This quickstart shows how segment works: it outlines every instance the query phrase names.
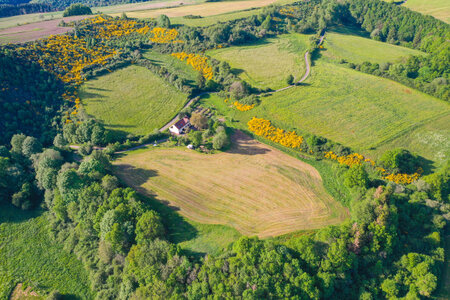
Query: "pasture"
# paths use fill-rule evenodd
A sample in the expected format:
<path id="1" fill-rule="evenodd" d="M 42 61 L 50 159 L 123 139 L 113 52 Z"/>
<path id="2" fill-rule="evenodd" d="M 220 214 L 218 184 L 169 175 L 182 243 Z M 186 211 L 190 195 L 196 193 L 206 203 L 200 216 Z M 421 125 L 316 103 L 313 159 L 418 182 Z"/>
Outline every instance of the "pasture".
<path id="1" fill-rule="evenodd" d="M 75 16 L 63 18 L 63 11 L 56 12 L 40 13 L 12 16 L 10 17 L 0 18 L 0 44 L 28 42 L 55 34 L 60 34 L 72 29 L 68 27 L 58 27 L 59 23 L 63 20 L 66 22 L 92 17 L 93 16 Z M 92 8 L 93 14 L 121 14 L 125 12 L 137 10 L 153 10 L 171 6 L 188 5 L 200 2 L 200 0 L 188 0 L 184 1 L 176 0 L 168 0 L 164 1 L 152 1 L 117 5 Z"/>
<path id="2" fill-rule="evenodd" d="M 203 0 L 164 0 L 162 1 L 159 0 L 155 1 L 151 1 L 116 5 L 99 7 L 93 7 L 92 10 L 94 14 L 113 14 L 115 13 L 120 14 L 127 11 L 156 9 L 181 5 L 188 5 L 201 2 Z M 20 15 L 2 18 L 0 18 L 0 31 L 6 28 L 22 25 L 45 21 L 58 19 L 58 22 L 61 21 L 63 15 L 63 11 L 53 12 L 39 13 Z"/>
<path id="3" fill-rule="evenodd" d="M 185 62 L 178 59 L 174 57 L 169 54 L 164 54 L 151 50 L 147 50 L 142 53 L 144 58 L 149 59 L 153 63 L 164 67 L 172 73 L 176 74 L 177 76 L 187 80 L 189 84 L 194 85 L 197 77 L 198 76 L 198 72 Z"/>
<path id="4" fill-rule="evenodd" d="M 373 40 L 368 37 L 363 37 L 358 31 L 342 27 L 340 27 L 326 33 L 326 37 L 324 43 L 325 51 L 321 51 L 321 54 L 325 57 L 338 61 L 344 59 L 349 62 L 360 63 L 367 61 L 374 63 L 394 62 L 410 55 L 426 55 L 426 53 L 416 50 L 377 41 Z"/>
<path id="5" fill-rule="evenodd" d="M 117 175 L 127 184 L 144 194 L 154 197 L 176 209 L 186 218 L 204 224 L 221 224 L 233 227 L 243 234 L 264 237 L 276 236 L 298 230 L 313 229 L 342 222 L 348 215 L 346 209 L 326 192 L 319 172 L 313 167 L 276 149 L 260 143 L 239 131 L 232 136 L 233 146 L 227 151 L 212 155 L 207 155 L 183 148 L 164 148 L 129 154 L 114 162 Z"/>
<path id="6" fill-rule="evenodd" d="M 255 116 L 271 120 L 278 128 L 293 129 L 300 133 L 313 133 L 351 147 L 355 150 L 376 159 L 386 150 L 395 147 L 404 147 L 434 162 L 435 167 L 441 165 L 449 157 L 448 124 L 450 116 L 450 107 L 447 103 L 392 81 L 363 73 L 338 65 L 319 60 L 312 69 L 311 77 L 306 80 L 306 84 L 276 93 L 271 96 L 263 97 L 260 105 L 247 112 L 240 112 L 224 103 L 223 99 L 213 96 L 203 99 L 202 103 L 215 107 L 219 113 L 230 116 L 244 128 L 248 120 Z"/>
<path id="7" fill-rule="evenodd" d="M 182 17 L 174 17 L 170 18 L 172 24 L 176 24 L 185 25 L 193 27 L 204 27 L 209 26 L 215 24 L 219 22 L 225 22 L 229 21 L 248 17 L 253 15 L 257 15 L 261 12 L 263 8 L 254 8 L 240 11 L 232 12 L 221 14 L 208 16 L 200 18 L 195 19 L 191 19 Z"/>
<path id="8" fill-rule="evenodd" d="M 27 212 L 3 205 L 0 209 L 0 299 L 7 299 L 15 286 L 19 283 L 26 283 L 32 286 L 33 290 L 49 292 L 57 290 L 71 299 L 93 299 L 94 296 L 89 287 L 90 285 L 88 275 L 82 264 L 75 256 L 65 251 L 61 245 L 51 240 L 48 231 L 49 224 L 45 215 L 40 216 L 35 212 Z"/>
<path id="9" fill-rule="evenodd" d="M 244 80 L 256 87 L 277 89 L 286 86 L 286 78 L 290 73 L 294 76 L 296 81 L 300 79 L 305 72 L 304 54 L 308 46 L 308 36 L 299 34 L 291 34 L 269 39 L 249 46 L 239 46 L 208 51 L 207 54 L 216 59 L 226 61 L 230 64 L 231 68 Z"/>
<path id="10" fill-rule="evenodd" d="M 450 107 L 447 103 L 387 79 L 381 78 L 322 61 L 318 61 L 312 69 L 311 77 L 307 81 L 308 85 L 293 88 L 264 98 L 260 106 L 253 110 L 251 114 L 271 120 L 281 128 L 296 128 L 322 136 L 351 147 L 358 151 L 363 151 L 378 147 L 411 130 L 415 130 L 422 125 L 433 122 L 440 117 L 450 114 Z M 420 155 L 425 155 L 430 152 L 426 151 Z M 413 147 L 411 151 L 420 150 Z M 443 149 L 433 149 L 438 152 Z M 435 145 L 439 148 L 444 145 Z"/>
<path id="11" fill-rule="evenodd" d="M 117 131 L 124 134 L 129 133 L 142 135 L 147 134 L 163 126 L 177 114 L 187 100 L 187 95 L 182 93 L 170 84 L 159 77 L 147 69 L 139 66 L 130 66 L 105 75 L 85 82 L 81 88 L 79 94 L 82 101 L 83 107 L 88 114 L 103 122 L 107 128 Z"/>
<path id="12" fill-rule="evenodd" d="M 138 10 L 127 12 L 127 16 L 135 18 L 154 18 L 162 14 L 164 14 L 170 17 L 181 17 L 187 15 L 193 15 L 208 16 L 222 14 L 230 12 L 266 6 L 275 3 L 277 0 L 239 0 L 237 1 L 211 2 L 202 3 L 194 5 L 184 5 L 176 7 L 156 9 L 146 10 Z M 121 13 L 113 13 L 112 16 L 119 16 Z"/>
<path id="13" fill-rule="evenodd" d="M 410 9 L 421 13 L 430 15 L 447 23 L 450 23 L 450 2 L 446 0 L 408 0 L 402 5 Z"/>

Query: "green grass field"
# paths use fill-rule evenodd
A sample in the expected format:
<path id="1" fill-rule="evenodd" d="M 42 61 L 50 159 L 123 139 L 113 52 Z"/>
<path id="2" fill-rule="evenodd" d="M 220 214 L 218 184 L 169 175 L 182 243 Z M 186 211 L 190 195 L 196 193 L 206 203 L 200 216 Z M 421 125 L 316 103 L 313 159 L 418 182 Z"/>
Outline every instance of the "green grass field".
<path id="1" fill-rule="evenodd" d="M 259 106 L 248 112 L 238 112 L 224 105 L 222 100 L 211 98 L 225 115 L 230 115 L 245 123 L 253 116 L 263 117 L 272 121 L 281 128 L 308 132 L 323 136 L 376 158 L 386 150 L 396 147 L 404 147 L 434 162 L 437 167 L 449 157 L 449 125 L 450 107 L 447 103 L 392 81 L 353 70 L 337 63 L 342 58 L 356 63 L 368 60 L 373 62 L 394 61 L 410 54 L 420 54 L 421 52 L 371 40 L 361 36 L 351 35 L 355 30 L 341 29 L 327 33 L 325 41 L 325 49 L 321 50 L 312 67 L 311 74 L 304 85 L 283 91 L 264 98 Z M 272 76 L 271 70 L 275 67 L 270 67 L 264 72 L 261 65 L 267 66 L 271 63 L 261 63 L 258 59 L 242 58 L 238 49 L 250 47 L 232 47 L 228 49 L 212 51 L 212 55 L 217 58 L 223 57 L 239 61 L 239 65 L 231 63 L 233 67 L 247 70 L 261 70 L 254 73 L 259 75 L 258 80 L 250 83 L 276 81 L 276 73 Z M 281 41 L 272 40 L 268 45 L 281 44 L 288 39 L 284 35 Z M 304 42 L 309 38 L 304 35 L 298 35 Z M 277 83 L 282 86 L 281 74 Z M 246 80 L 244 71 L 240 76 Z"/>
<path id="2" fill-rule="evenodd" d="M 247 112 L 241 112 L 229 107 L 218 96 L 211 96 L 207 101 L 213 104 L 220 113 L 227 115 L 245 124 L 253 116 L 263 117 L 272 121 L 276 126 L 286 129 L 294 129 L 299 132 L 308 132 L 323 136 L 376 158 L 385 150 L 401 146 L 435 162 L 436 167 L 448 159 L 448 123 L 450 108 L 447 103 L 389 80 L 362 73 L 330 63 L 318 61 L 312 69 L 312 74 L 305 85 L 289 89 L 264 98 L 259 106 Z"/>
<path id="3" fill-rule="evenodd" d="M 173 118 L 183 106 L 187 99 L 187 95 L 180 92 L 174 87 L 147 69 L 137 66 L 130 66 L 106 75 L 90 80 L 83 85 L 80 90 L 80 96 L 84 108 L 88 114 L 99 120 L 103 121 L 107 128 L 121 132 L 137 134 L 141 135 L 151 133 L 153 130 L 158 129 Z"/>
<path id="4" fill-rule="evenodd" d="M 187 80 L 190 85 L 195 85 L 195 81 L 199 73 L 185 62 L 173 57 L 169 54 L 163 54 L 152 50 L 148 50 L 143 53 L 144 58 L 149 60 L 158 65 L 164 66 L 168 70 L 172 73 L 176 74 L 177 76 Z"/>
<path id="5" fill-rule="evenodd" d="M 34 212 L 25 212 L 3 204 L 0 208 L 0 299 L 8 299 L 13 288 L 19 283 L 25 282 L 37 291 L 49 292 L 56 290 L 72 299 L 93 299 L 95 295 L 90 291 L 88 275 L 81 263 L 75 256 L 66 252 L 61 245 L 51 240 L 47 229 L 48 223 L 45 215 L 40 216 Z"/>
<path id="6" fill-rule="evenodd" d="M 225 13 L 217 12 L 213 15 L 209 15 L 199 19 L 188 19 L 179 16 L 170 18 L 172 24 L 178 24 L 196 27 L 203 27 L 218 23 L 219 22 L 224 22 L 248 17 L 253 15 L 257 15 L 265 8 L 261 7 L 256 8 L 251 8 L 243 10 L 239 10 Z M 283 5 L 295 2 L 295 0 L 278 0 L 273 3 L 279 5 Z"/>
<path id="7" fill-rule="evenodd" d="M 319 228 L 332 224 L 339 224 L 348 217 L 347 210 L 330 196 L 324 187 L 321 175 L 314 167 L 273 148 L 260 143 L 238 131 L 232 135 L 233 144 L 230 150 L 212 155 L 203 154 L 183 148 L 159 148 L 131 153 L 115 161 L 116 173 L 122 181 L 148 196 L 152 196 L 178 210 L 182 216 L 202 224 L 219 224 L 233 227 L 243 234 L 264 237 L 276 236 L 294 231 Z M 220 237 L 220 243 L 224 243 L 222 236 L 226 237 L 225 242 L 234 239 L 237 235 L 229 237 L 230 233 L 227 228 L 212 228 L 200 227 L 200 234 L 198 238 L 188 239 L 186 244 L 192 249 L 196 247 L 206 247 L 210 241 Z"/>
<path id="8" fill-rule="evenodd" d="M 415 11 L 419 12 L 423 14 L 430 15 L 445 22 L 450 23 L 450 5 L 449 1 L 445 0 L 407 0 L 401 5 Z M 396 0 L 383 0 L 389 2 L 401 2 Z"/>
<path id="9" fill-rule="evenodd" d="M 427 55 L 420 51 L 377 41 L 362 36 L 355 30 L 340 27 L 326 33 L 326 37 L 324 43 L 325 51 L 321 51 L 322 55 L 337 61 L 344 59 L 349 62 L 357 63 L 361 63 L 365 61 L 369 61 L 373 63 L 394 62 L 403 57 L 406 57 L 410 55 Z"/>
<path id="10" fill-rule="evenodd" d="M 408 0 L 402 5 L 410 9 L 421 13 L 430 15 L 447 23 L 450 23 L 450 2 L 447 0 Z"/>
<path id="11" fill-rule="evenodd" d="M 237 0 L 235 1 L 229 1 L 211 2 L 201 3 L 194 5 L 182 5 L 175 7 L 156 9 L 152 9 L 148 10 L 142 9 L 127 12 L 127 16 L 135 18 L 154 18 L 162 14 L 164 14 L 170 17 L 181 17 L 187 15 L 194 15 L 209 16 L 227 13 L 242 10 L 266 6 L 274 3 L 278 0 Z M 118 13 L 112 13 L 111 16 L 116 16 L 121 15 Z M 290 0 L 284 0 L 285 2 Z"/>
<path id="12" fill-rule="evenodd" d="M 262 10 L 262 8 L 254 8 L 256 9 L 251 9 L 240 11 L 221 14 L 203 17 L 198 19 L 189 19 L 182 17 L 174 17 L 170 18 L 172 24 L 177 24 L 190 26 L 195 27 L 205 27 L 220 22 L 224 22 L 244 18 L 254 15 L 258 15 Z"/>
<path id="13" fill-rule="evenodd" d="M 237 74 L 244 80 L 256 87 L 277 89 L 286 86 L 286 77 L 291 73 L 297 81 L 303 76 L 305 69 L 304 54 L 307 48 L 308 42 L 308 36 L 297 34 L 291 34 L 287 35 L 283 35 L 277 38 L 268 39 L 254 45 L 246 46 L 233 47 L 208 51 L 207 54 L 219 60 L 227 61 Z"/>

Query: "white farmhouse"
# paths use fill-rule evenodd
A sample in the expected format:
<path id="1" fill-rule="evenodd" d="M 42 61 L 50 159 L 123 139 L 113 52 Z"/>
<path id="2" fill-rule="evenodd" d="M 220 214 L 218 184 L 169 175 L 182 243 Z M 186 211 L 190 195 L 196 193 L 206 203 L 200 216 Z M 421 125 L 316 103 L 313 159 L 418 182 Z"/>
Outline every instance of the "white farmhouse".
<path id="1" fill-rule="evenodd" d="M 185 130 L 190 127 L 190 122 L 189 118 L 185 117 L 182 119 L 181 119 L 169 128 L 169 131 L 174 134 L 178 135 L 184 133 Z"/>

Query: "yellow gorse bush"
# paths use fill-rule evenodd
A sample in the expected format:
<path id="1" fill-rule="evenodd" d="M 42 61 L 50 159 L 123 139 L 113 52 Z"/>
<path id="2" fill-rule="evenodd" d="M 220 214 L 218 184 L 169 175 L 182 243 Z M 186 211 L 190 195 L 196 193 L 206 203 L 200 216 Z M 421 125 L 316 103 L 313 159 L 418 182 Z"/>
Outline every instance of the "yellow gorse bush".
<path id="1" fill-rule="evenodd" d="M 290 148 L 297 149 L 301 150 L 301 146 L 303 142 L 303 137 L 298 135 L 297 135 L 295 131 L 289 131 L 287 132 L 282 129 L 272 126 L 270 121 L 260 118 L 253 117 L 248 123 L 248 129 L 257 135 L 264 137 L 274 142 Z"/>
<path id="2" fill-rule="evenodd" d="M 339 156 L 334 153 L 334 152 L 330 151 L 325 153 L 325 158 L 327 158 L 338 161 L 340 164 L 345 165 L 351 167 L 355 165 L 362 165 L 363 162 L 367 162 L 371 164 L 373 167 L 375 164 L 375 162 L 369 158 L 366 158 L 362 155 L 358 153 L 354 153 L 347 155 L 343 156 Z"/>
<path id="3" fill-rule="evenodd" d="M 295 17 L 294 13 L 296 10 L 296 8 L 292 7 L 288 7 L 290 8 L 281 8 L 279 11 L 279 13 L 286 16 Z"/>
<path id="4" fill-rule="evenodd" d="M 383 179 L 394 182 L 398 184 L 408 184 L 412 183 L 420 178 L 422 171 L 420 168 L 416 173 L 412 174 L 388 174 L 384 176 L 383 175 Z"/>
<path id="5" fill-rule="evenodd" d="M 147 34 L 150 30 L 150 26 L 131 20 L 126 20 L 120 19 L 120 20 L 109 18 L 105 18 L 102 16 L 97 16 L 97 17 L 84 20 L 83 24 L 95 24 L 89 29 L 96 32 L 91 35 L 98 39 L 108 38 L 115 37 L 119 37 L 127 35 L 134 33 L 143 34 L 143 35 Z"/>
<path id="6" fill-rule="evenodd" d="M 83 69 L 89 66 L 96 65 L 104 65 L 118 53 L 117 50 L 102 44 L 101 40 L 115 37 L 119 37 L 133 33 L 145 35 L 151 30 L 147 25 L 131 20 L 120 20 L 98 16 L 97 17 L 83 20 L 81 24 L 93 25 L 88 27 L 90 37 L 99 42 L 94 45 L 88 45 L 87 40 L 83 37 L 79 37 L 77 33 L 73 35 L 53 35 L 34 43 L 29 43 L 22 47 L 16 49 L 18 54 L 28 59 L 37 61 L 44 69 L 54 74 L 66 84 L 76 87 L 80 85 L 84 80 L 82 76 Z M 70 122 L 70 117 L 77 114 L 81 105 L 81 101 L 75 92 L 70 92 L 68 88 L 65 93 L 61 95 L 64 100 L 68 102 L 74 103 L 74 110 L 69 114 L 67 114 L 68 122 Z M 82 33 L 85 27 L 78 30 Z"/>
<path id="7" fill-rule="evenodd" d="M 179 52 L 170 54 L 174 57 L 178 58 L 179 60 L 186 61 L 187 64 L 192 66 L 195 70 L 201 72 L 205 79 L 209 80 L 213 79 L 213 73 L 212 68 L 208 63 L 208 58 L 205 56 L 200 55 L 196 54 L 188 54 L 184 52 Z"/>
<path id="8" fill-rule="evenodd" d="M 153 42 L 156 43 L 180 43 L 184 42 L 180 40 L 176 40 L 176 39 L 178 35 L 178 31 L 175 29 L 169 29 L 158 27 L 156 27 L 151 30 L 152 35 L 154 36 L 149 39 Z"/>
<path id="9" fill-rule="evenodd" d="M 354 153 L 348 155 L 340 156 L 336 155 L 334 152 L 330 151 L 325 154 L 325 158 L 329 158 L 330 159 L 335 160 L 341 164 L 351 167 L 355 165 L 361 165 L 364 163 L 368 163 L 372 166 L 375 166 L 375 161 L 369 158 L 365 158 L 362 154 Z M 375 168 L 380 172 L 383 179 L 400 184 L 409 184 L 419 179 L 423 171 L 420 167 L 417 172 L 413 174 L 407 174 L 401 173 L 397 174 L 393 173 L 389 173 L 388 171 L 380 167 Z"/>
<path id="10" fill-rule="evenodd" d="M 254 108 L 255 106 L 255 104 L 250 105 L 242 104 L 237 101 L 236 100 L 233 104 L 236 108 L 237 109 L 240 111 L 248 111 Z"/>
<path id="11" fill-rule="evenodd" d="M 19 53 L 37 61 L 44 69 L 53 73 L 59 77 L 64 82 L 70 84 L 81 84 L 83 81 L 81 74 L 84 67 L 95 64 L 105 65 L 108 62 L 106 61 L 115 55 L 117 51 L 101 46 L 93 46 L 88 48 L 85 40 L 68 35 L 53 35 L 37 43 L 29 44 L 28 46 L 17 49 Z"/>
<path id="12" fill-rule="evenodd" d="M 303 142 L 303 137 L 298 135 L 293 131 L 287 132 L 282 129 L 274 127 L 269 120 L 253 117 L 248 123 L 248 129 L 257 135 L 264 137 L 272 141 L 287 147 L 302 150 L 301 146 Z M 340 156 L 331 151 L 325 153 L 325 158 L 337 161 L 339 164 L 351 167 L 357 165 L 362 165 L 363 163 L 367 163 L 374 167 L 376 163 L 372 159 L 364 157 L 364 156 L 358 153 L 354 153 L 347 155 Z M 394 182 L 398 184 L 409 184 L 419 179 L 423 171 L 421 168 L 414 174 L 397 174 L 391 173 L 380 167 L 375 168 L 380 172 L 383 179 Z"/>

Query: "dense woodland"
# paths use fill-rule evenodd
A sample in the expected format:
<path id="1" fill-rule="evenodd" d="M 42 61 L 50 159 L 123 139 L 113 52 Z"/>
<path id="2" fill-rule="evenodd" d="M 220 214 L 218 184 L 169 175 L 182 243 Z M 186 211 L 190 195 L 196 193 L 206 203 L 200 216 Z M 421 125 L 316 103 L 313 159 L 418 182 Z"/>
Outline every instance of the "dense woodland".
<path id="1" fill-rule="evenodd" d="M 11 16 L 27 14 L 36 13 L 50 12 L 55 10 L 51 5 L 42 3 L 23 3 L 15 5 L 16 4 L 7 4 L 9 3 L 4 4 L 0 1 L 0 17 L 7 17 Z"/>
<path id="2" fill-rule="evenodd" d="M 260 15 L 201 28 L 174 26 L 165 18 L 149 21 L 129 20 L 125 15 L 116 19 L 105 17 L 68 24 L 76 28 L 67 37 L 2 47 L 0 51 L 0 99 L 4 115 L 0 122 L 0 196 L 0 201 L 25 209 L 47 209 L 53 238 L 78 257 L 89 271 L 92 288 L 100 299 L 162 299 L 247 298 L 339 299 L 430 298 L 437 288 L 444 259 L 443 238 L 450 215 L 449 182 L 450 164 L 410 184 L 398 184 L 384 179 L 365 165 L 334 164 L 332 172 L 348 189 L 342 190 L 344 203 L 351 211 L 351 219 L 338 226 L 332 226 L 298 237 L 261 240 L 257 238 L 242 237 L 219 256 L 191 257 L 170 240 L 168 218 L 146 199 L 121 183 L 112 173 L 111 162 L 116 145 L 138 141 L 140 137 L 128 137 L 127 141 L 115 137 L 99 123 L 83 114 L 75 91 L 83 79 L 97 76 L 132 63 L 142 65 L 192 96 L 205 91 L 214 91 L 248 105 L 257 105 L 260 91 L 239 80 L 226 63 L 210 61 L 214 77 L 208 80 L 202 68 L 195 86 L 190 86 L 175 74 L 141 57 L 141 50 L 150 48 L 163 53 L 200 53 L 208 49 L 237 45 L 287 32 L 319 33 L 331 26 L 345 25 L 360 26 L 374 39 L 422 50 L 428 56 L 410 57 L 405 62 L 378 66 L 367 63 L 348 65 L 361 71 L 391 78 L 448 101 L 449 87 L 449 25 L 398 6 L 376 0 L 311 0 L 281 7 L 267 7 Z M 394 150 L 386 153 L 378 163 L 392 172 L 414 172 L 419 165 L 418 159 L 408 151 Z M 305 150 L 313 150 L 321 160 L 329 150 L 341 155 L 351 154 L 349 148 L 309 134 L 298 141 Z M 67 147 L 71 143 L 89 145 L 80 152 L 83 156 L 79 161 Z M 218 125 L 205 123 L 205 136 L 219 135 Z M 105 151 L 92 151 L 92 145 L 109 145 Z M 72 58 L 87 57 L 84 65 Z M 191 134 L 191 141 L 200 141 L 198 134 Z M 311 50 L 317 47 L 316 40 L 311 40 Z"/>
<path id="3" fill-rule="evenodd" d="M 74 4 L 83 4 L 87 6 L 92 7 L 104 6 L 122 4 L 143 2 L 149 0 L 37 0 L 33 1 L 29 0 L 0 0 L 0 17 L 6 17 L 10 16 L 44 12 L 59 11 L 63 10 L 70 6 Z"/>

